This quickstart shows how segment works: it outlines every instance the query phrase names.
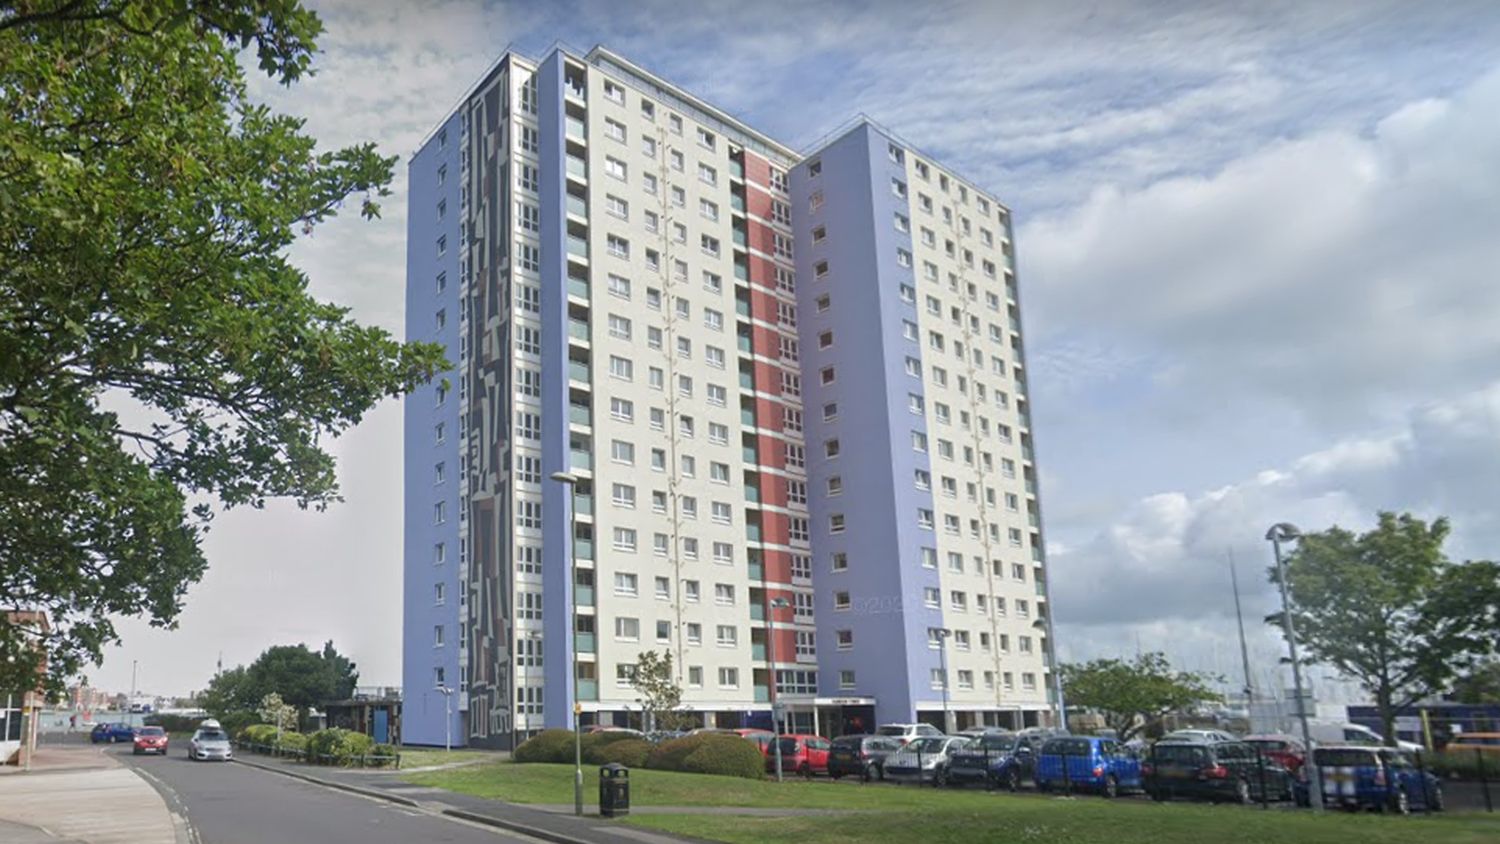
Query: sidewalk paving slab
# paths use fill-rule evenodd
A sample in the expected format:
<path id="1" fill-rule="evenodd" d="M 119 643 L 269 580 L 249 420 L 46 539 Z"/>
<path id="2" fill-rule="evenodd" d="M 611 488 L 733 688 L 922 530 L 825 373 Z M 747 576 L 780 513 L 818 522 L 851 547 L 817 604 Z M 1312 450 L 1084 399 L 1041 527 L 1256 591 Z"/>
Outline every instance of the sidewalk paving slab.
<path id="1" fill-rule="evenodd" d="M 57 839 L 94 844 L 176 844 L 177 834 L 173 819 L 164 802 L 150 784 L 130 770 L 112 764 L 107 767 L 65 768 L 32 775 L 11 775 L 0 778 L 0 819 L 47 831 Z"/>

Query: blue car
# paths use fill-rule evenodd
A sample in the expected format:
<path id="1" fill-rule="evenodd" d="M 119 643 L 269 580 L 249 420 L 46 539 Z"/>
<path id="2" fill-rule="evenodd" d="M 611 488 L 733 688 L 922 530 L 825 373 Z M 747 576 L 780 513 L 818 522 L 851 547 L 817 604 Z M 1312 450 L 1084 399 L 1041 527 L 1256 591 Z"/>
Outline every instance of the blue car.
<path id="1" fill-rule="evenodd" d="M 90 736 L 91 743 L 102 743 L 133 742 L 135 737 L 135 730 L 131 725 L 123 723 L 105 723 L 96 725 L 91 731 Z"/>
<path id="2" fill-rule="evenodd" d="M 948 771 L 948 782 L 957 785 L 979 781 L 990 787 L 1004 787 L 1012 791 L 1018 791 L 1023 781 L 1032 778 L 1036 756 L 1034 744 L 1039 743 L 1031 736 L 1020 737 L 1007 733 L 987 733 L 978 737 L 968 746 L 952 755 Z"/>
<path id="3" fill-rule="evenodd" d="M 1317 748 L 1312 755 L 1320 776 L 1324 805 L 1353 811 L 1368 809 L 1406 814 L 1416 809 L 1435 812 L 1445 808 L 1440 779 L 1432 773 L 1418 769 L 1406 755 L 1397 749 L 1381 746 L 1349 745 Z M 1294 798 L 1299 806 L 1310 806 L 1309 786 L 1305 764 L 1294 786 Z"/>
<path id="4" fill-rule="evenodd" d="M 1035 780 L 1039 791 L 1092 791 L 1111 799 L 1126 790 L 1140 790 L 1143 785 L 1140 761 L 1133 750 L 1112 739 L 1096 737 L 1074 737 L 1052 738 L 1041 747 L 1035 769 Z"/>

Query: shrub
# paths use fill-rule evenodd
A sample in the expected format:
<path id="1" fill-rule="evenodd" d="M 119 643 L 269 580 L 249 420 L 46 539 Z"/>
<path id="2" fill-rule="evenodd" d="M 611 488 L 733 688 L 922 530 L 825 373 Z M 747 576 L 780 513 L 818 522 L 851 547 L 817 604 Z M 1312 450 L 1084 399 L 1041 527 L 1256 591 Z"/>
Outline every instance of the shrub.
<path id="1" fill-rule="evenodd" d="M 764 778 L 765 758 L 755 744 L 737 736 L 708 734 L 703 736 L 699 746 L 684 758 L 680 769 L 684 772 L 759 779 Z"/>
<path id="2" fill-rule="evenodd" d="M 1421 758 L 1423 766 L 1439 777 L 1461 779 L 1479 779 L 1479 760 L 1474 749 L 1458 749 L 1424 753 Z M 1494 754 L 1489 754 L 1484 760 L 1487 775 L 1493 779 L 1500 770 L 1500 759 Z"/>
<path id="3" fill-rule="evenodd" d="M 239 741 L 248 743 L 269 745 L 274 743 L 276 739 L 277 729 L 274 725 L 262 724 L 252 724 L 241 729 L 237 736 Z"/>
<path id="4" fill-rule="evenodd" d="M 574 757 L 574 733 L 568 730 L 554 729 L 541 732 L 519 745 L 512 754 L 512 761 L 520 763 L 565 763 L 572 762 Z"/>
<path id="5" fill-rule="evenodd" d="M 294 732 L 284 731 L 281 736 L 278 746 L 281 751 L 290 751 L 301 752 L 306 750 L 309 739 L 305 734 Z"/>
<path id="6" fill-rule="evenodd" d="M 375 742 L 369 736 L 341 728 L 332 728 L 319 731 L 309 736 L 307 744 L 308 760 L 320 764 L 332 764 L 346 766 L 356 763 L 365 755 L 371 752 Z"/>
<path id="7" fill-rule="evenodd" d="M 681 737 L 663 742 L 654 747 L 647 761 L 647 767 L 654 769 L 677 771 L 683 770 L 683 763 L 687 756 L 698 749 L 710 734 L 701 734 Z"/>
<path id="8" fill-rule="evenodd" d="M 227 734 L 232 736 L 239 737 L 242 730 L 251 725 L 259 723 L 260 719 L 255 713 L 246 711 L 235 711 L 222 716 L 217 719 Z"/>
<path id="9" fill-rule="evenodd" d="M 610 742 L 597 749 L 596 754 L 598 761 L 593 764 L 603 765 L 613 763 L 624 765 L 630 768 L 641 768 L 646 767 L 648 757 L 652 750 L 652 745 L 648 742 L 640 739 L 627 737 L 626 739 Z"/>
<path id="10" fill-rule="evenodd" d="M 635 734 L 621 731 L 611 731 L 586 734 L 580 739 L 582 760 L 589 764 L 607 764 L 602 755 L 605 748 L 613 744 L 628 740 L 639 739 Z M 560 761 L 573 762 L 573 757 L 571 749 L 567 758 Z"/>
<path id="11" fill-rule="evenodd" d="M 373 744 L 370 754 L 373 757 L 381 757 L 368 760 L 371 766 L 379 767 L 392 766 L 396 764 L 397 758 L 397 748 L 390 744 L 382 743 Z"/>

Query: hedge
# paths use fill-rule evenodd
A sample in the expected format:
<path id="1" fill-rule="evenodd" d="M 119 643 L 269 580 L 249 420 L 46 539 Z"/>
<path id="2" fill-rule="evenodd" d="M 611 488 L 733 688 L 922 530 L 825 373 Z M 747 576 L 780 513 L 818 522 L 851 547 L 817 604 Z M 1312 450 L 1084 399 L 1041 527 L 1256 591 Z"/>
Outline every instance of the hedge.
<path id="1" fill-rule="evenodd" d="M 1459 749 L 1424 753 L 1420 756 L 1423 766 L 1439 777 L 1463 779 L 1478 779 L 1480 762 L 1474 749 Z M 1486 777 L 1492 780 L 1500 780 L 1500 754 L 1490 752 L 1483 760 Z"/>
<path id="2" fill-rule="evenodd" d="M 512 755 L 512 761 L 520 763 L 570 763 L 574 761 L 574 733 L 568 730 L 552 729 L 542 731 L 517 747 Z"/>
<path id="3" fill-rule="evenodd" d="M 765 778 L 765 757 L 755 743 L 736 736 L 707 734 L 703 736 L 700 745 L 683 759 L 681 770 L 685 772 L 757 779 Z"/>
<path id="4" fill-rule="evenodd" d="M 372 738 L 361 733 L 339 728 L 331 728 L 314 733 L 308 738 L 307 745 L 309 760 L 317 763 L 341 765 L 345 766 L 364 762 L 363 757 L 371 753 L 375 744 Z"/>
<path id="5" fill-rule="evenodd" d="M 651 743 L 637 738 L 629 737 L 625 739 L 608 743 L 598 748 L 596 752 L 597 761 L 592 764 L 604 765 L 613 763 L 623 765 L 630 768 L 645 768 L 652 749 Z"/>
<path id="6" fill-rule="evenodd" d="M 608 747 L 621 742 L 631 740 L 640 740 L 640 737 L 632 733 L 620 731 L 608 731 L 583 735 L 580 741 L 582 759 L 586 764 L 597 765 L 607 764 L 608 760 L 603 757 L 603 753 Z M 570 753 L 565 761 L 573 762 L 573 755 Z"/>
<path id="7" fill-rule="evenodd" d="M 682 770 L 682 765 L 687 756 L 698 748 L 707 734 L 680 737 L 663 742 L 654 747 L 647 760 L 647 767 L 652 769 L 678 771 Z"/>
<path id="8" fill-rule="evenodd" d="M 268 745 L 275 743 L 278 731 L 276 725 L 262 724 L 252 724 L 241 729 L 236 737 L 241 742 Z"/>

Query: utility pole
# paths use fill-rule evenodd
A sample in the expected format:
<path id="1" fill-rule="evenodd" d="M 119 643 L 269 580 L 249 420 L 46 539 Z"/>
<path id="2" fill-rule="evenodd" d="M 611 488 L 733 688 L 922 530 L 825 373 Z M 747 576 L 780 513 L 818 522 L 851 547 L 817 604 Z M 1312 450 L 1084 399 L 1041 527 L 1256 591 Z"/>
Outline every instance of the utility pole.
<path id="1" fill-rule="evenodd" d="M 1237 582 L 1237 575 L 1233 550 L 1231 547 L 1228 552 L 1231 577 L 1236 613 L 1244 679 L 1244 691 L 1248 713 L 1253 702 L 1253 685 L 1242 611 L 1240 595 Z"/>
<path id="2" fill-rule="evenodd" d="M 134 711 L 137 683 L 137 674 L 138 660 L 132 659 L 132 674 L 131 689 L 127 704 L 126 715 L 127 713 L 127 721 L 133 726 L 135 722 Z"/>
<path id="3" fill-rule="evenodd" d="M 1324 806 L 1320 769 L 1316 761 L 1316 754 L 1310 731 L 1305 700 L 1286 570 L 1281 551 L 1281 542 L 1298 540 L 1301 536 L 1299 529 L 1289 523 L 1278 523 L 1268 530 L 1266 537 L 1272 544 L 1281 596 L 1284 628 L 1289 647 L 1298 716 L 1307 757 L 1304 767 L 1308 774 L 1309 802 L 1313 812 L 1323 812 Z"/>

